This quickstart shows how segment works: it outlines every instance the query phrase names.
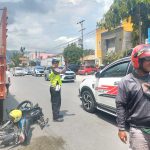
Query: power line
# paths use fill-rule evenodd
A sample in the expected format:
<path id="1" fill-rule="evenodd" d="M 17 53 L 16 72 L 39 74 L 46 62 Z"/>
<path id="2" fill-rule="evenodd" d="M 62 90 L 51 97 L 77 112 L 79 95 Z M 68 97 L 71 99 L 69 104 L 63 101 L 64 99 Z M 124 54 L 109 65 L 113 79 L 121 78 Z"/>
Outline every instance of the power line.
<path id="1" fill-rule="evenodd" d="M 53 50 L 56 49 L 66 47 L 68 44 L 78 42 L 78 40 L 82 37 L 77 37 L 79 38 L 76 38 L 67 42 L 62 43 L 52 48 Z M 85 34 L 84 35 L 85 39 L 87 39 L 87 37 L 95 34 L 96 33 L 96 29 L 93 30 Z"/>

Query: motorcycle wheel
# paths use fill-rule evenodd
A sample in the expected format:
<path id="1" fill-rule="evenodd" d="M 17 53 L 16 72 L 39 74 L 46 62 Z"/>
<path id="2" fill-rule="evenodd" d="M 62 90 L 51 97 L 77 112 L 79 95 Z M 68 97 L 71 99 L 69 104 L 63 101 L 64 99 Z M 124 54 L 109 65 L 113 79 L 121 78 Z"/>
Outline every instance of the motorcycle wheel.
<path id="1" fill-rule="evenodd" d="M 22 111 L 27 110 L 31 110 L 33 107 L 33 103 L 31 101 L 27 100 L 26 100 L 22 102 L 18 105 L 17 109 L 20 109 Z"/>

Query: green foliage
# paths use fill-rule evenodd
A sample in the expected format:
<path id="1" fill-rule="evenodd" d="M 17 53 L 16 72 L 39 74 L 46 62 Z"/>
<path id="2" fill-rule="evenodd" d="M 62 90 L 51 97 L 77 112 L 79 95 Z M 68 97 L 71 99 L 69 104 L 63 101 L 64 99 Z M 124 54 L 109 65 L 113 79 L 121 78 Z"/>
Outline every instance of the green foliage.
<path id="1" fill-rule="evenodd" d="M 83 55 L 83 49 L 82 49 L 76 46 L 78 45 L 75 44 L 70 44 L 72 45 L 68 45 L 64 50 L 63 55 L 65 59 L 68 63 L 72 63 L 76 64 L 80 63 L 80 59 Z"/>
<path id="2" fill-rule="evenodd" d="M 103 21 L 102 21 L 98 23 L 97 22 L 97 26 L 106 28 L 107 29 L 111 30 L 119 25 L 120 25 L 121 21 L 128 18 L 130 15 L 132 20 L 132 21 L 134 25 L 133 28 L 134 29 L 133 36 L 133 46 L 137 44 L 138 43 L 139 35 L 139 23 L 142 22 L 141 27 L 142 37 L 143 39 L 147 38 L 147 28 L 150 27 L 150 0 L 114 0 L 114 2 L 111 6 L 107 13 L 104 16 Z"/>
<path id="3" fill-rule="evenodd" d="M 106 54 L 103 60 L 103 64 L 110 64 L 110 63 L 123 57 L 123 54 L 120 52 L 114 52 Z"/>
<path id="4" fill-rule="evenodd" d="M 32 60 L 29 62 L 29 66 L 36 66 L 36 62 Z"/>
<path id="5" fill-rule="evenodd" d="M 132 51 L 132 49 L 128 49 L 130 50 L 122 51 L 123 52 L 117 51 L 119 52 L 114 52 L 106 54 L 103 60 L 103 64 L 106 64 L 104 65 L 109 64 L 114 61 L 115 61 L 124 57 L 130 56 Z"/>
<path id="6" fill-rule="evenodd" d="M 132 50 L 133 49 L 128 49 L 130 50 L 123 51 L 122 54 L 123 57 L 131 56 Z"/>
<path id="7" fill-rule="evenodd" d="M 11 62 L 12 61 L 14 66 L 17 67 L 15 66 L 19 66 L 20 62 L 19 57 L 20 59 L 21 53 L 19 52 L 14 52 L 11 58 Z"/>
<path id="8" fill-rule="evenodd" d="M 94 55 L 95 54 L 95 50 L 91 49 L 87 49 L 83 51 L 83 56 Z"/>
<path id="9" fill-rule="evenodd" d="M 14 64 L 10 63 L 9 66 L 11 68 L 15 67 Z"/>

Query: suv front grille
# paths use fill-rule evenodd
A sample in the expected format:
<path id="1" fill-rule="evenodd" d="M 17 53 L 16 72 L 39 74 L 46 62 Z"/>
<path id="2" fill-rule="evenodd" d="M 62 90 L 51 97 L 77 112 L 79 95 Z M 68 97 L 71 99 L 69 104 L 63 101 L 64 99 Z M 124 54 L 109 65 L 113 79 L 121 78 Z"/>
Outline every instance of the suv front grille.
<path id="1" fill-rule="evenodd" d="M 67 76 L 65 77 L 63 78 L 65 79 L 74 79 L 74 76 Z"/>
<path id="2" fill-rule="evenodd" d="M 65 75 L 74 75 L 74 73 L 65 73 Z"/>

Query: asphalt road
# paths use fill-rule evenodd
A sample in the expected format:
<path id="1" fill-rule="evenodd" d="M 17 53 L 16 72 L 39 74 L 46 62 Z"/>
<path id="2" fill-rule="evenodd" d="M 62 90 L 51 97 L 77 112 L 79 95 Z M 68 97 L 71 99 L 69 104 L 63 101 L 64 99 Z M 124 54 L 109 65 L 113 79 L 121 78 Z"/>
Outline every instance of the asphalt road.
<path id="1" fill-rule="evenodd" d="M 31 150 L 29 149 L 36 150 L 128 150 L 128 144 L 123 144 L 118 138 L 117 134 L 117 130 L 115 118 L 102 112 L 98 111 L 94 114 L 91 114 L 84 111 L 81 106 L 81 102 L 78 96 L 78 88 L 80 83 L 84 76 L 78 76 L 76 82 L 72 83 L 63 83 L 62 90 L 62 101 L 61 112 L 64 116 L 64 122 L 60 123 L 52 121 L 52 116 L 50 99 L 49 88 L 49 82 L 44 80 L 44 77 L 23 76 L 25 77 L 12 77 L 12 83 L 10 89 L 10 94 L 5 101 L 5 107 L 9 110 L 17 106 L 18 103 L 25 100 L 31 100 L 34 104 L 38 103 L 43 109 L 43 113 L 45 114 L 45 118 L 49 117 L 49 126 L 42 130 L 36 125 L 32 127 L 32 133 L 30 143 L 29 145 L 21 146 L 12 149 L 19 150 Z M 2 148 L 7 150 L 8 148 Z"/>

